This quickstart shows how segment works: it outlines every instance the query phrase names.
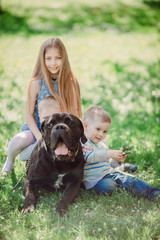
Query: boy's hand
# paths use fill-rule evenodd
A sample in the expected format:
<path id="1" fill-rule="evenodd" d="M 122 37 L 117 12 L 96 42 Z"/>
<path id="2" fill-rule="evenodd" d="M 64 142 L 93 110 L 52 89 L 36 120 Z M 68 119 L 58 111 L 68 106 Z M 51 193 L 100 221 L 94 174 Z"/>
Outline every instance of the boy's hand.
<path id="1" fill-rule="evenodd" d="M 116 160 L 120 163 L 124 162 L 126 158 L 126 154 L 125 156 L 123 156 L 123 152 L 120 150 L 108 150 L 107 152 L 107 156 L 108 160 L 110 158 L 112 158 Z"/>
<path id="2" fill-rule="evenodd" d="M 118 162 L 123 163 L 126 159 L 127 155 L 123 155 L 122 153 L 122 157 L 121 161 Z"/>

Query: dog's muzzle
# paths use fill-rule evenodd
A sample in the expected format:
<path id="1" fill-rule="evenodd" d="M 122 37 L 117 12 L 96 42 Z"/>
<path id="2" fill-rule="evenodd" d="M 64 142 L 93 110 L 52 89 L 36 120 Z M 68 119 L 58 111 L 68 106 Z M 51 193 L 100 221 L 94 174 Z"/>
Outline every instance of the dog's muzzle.
<path id="1" fill-rule="evenodd" d="M 53 140 L 54 144 L 52 146 L 53 152 L 54 150 L 53 157 L 56 158 L 58 160 L 63 160 L 65 158 L 67 160 L 71 160 L 73 157 L 72 151 L 66 146 L 66 144 L 69 145 L 65 142 L 68 141 L 69 141 L 69 128 L 66 124 L 62 123 L 58 124 L 57 124 L 53 127 L 52 132 L 53 136 L 54 136 Z"/>

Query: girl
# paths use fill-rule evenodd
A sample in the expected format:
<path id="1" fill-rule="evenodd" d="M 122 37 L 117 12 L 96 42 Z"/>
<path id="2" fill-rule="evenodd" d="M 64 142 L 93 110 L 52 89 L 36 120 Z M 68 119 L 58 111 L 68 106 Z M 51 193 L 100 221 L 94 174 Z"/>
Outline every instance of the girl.
<path id="1" fill-rule="evenodd" d="M 39 119 L 38 106 L 39 102 L 44 98 L 48 96 L 53 95 L 53 96 L 59 104 L 62 112 L 68 112 L 74 114 L 81 119 L 81 101 L 79 84 L 72 71 L 70 65 L 65 47 L 61 40 L 57 38 L 48 38 L 42 45 L 40 49 L 36 65 L 35 66 L 32 77 L 29 82 L 28 89 L 28 94 L 27 98 L 25 116 L 26 124 L 22 128 L 22 132 L 15 135 L 13 139 L 9 143 L 7 160 L 2 170 L 2 175 L 6 175 L 12 171 L 15 158 L 22 150 L 37 140 L 41 137 L 41 128 Z"/>

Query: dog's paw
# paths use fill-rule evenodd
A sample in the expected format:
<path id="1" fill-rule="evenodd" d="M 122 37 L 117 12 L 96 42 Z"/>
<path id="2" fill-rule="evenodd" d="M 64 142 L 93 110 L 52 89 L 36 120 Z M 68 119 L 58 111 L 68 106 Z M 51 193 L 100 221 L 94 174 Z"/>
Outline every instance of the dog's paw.
<path id="1" fill-rule="evenodd" d="M 29 213 L 33 211 L 34 211 L 35 208 L 33 204 L 31 205 L 30 205 L 26 207 L 23 208 L 22 211 L 23 214 Z"/>
<path id="2" fill-rule="evenodd" d="M 66 209 L 58 208 L 56 208 L 56 212 L 62 217 L 64 217 L 66 213 Z"/>

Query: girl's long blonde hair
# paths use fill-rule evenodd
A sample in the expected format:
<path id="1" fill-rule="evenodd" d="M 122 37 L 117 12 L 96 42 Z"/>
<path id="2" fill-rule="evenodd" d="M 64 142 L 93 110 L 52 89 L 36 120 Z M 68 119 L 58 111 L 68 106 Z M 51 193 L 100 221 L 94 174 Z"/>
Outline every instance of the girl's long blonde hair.
<path id="1" fill-rule="evenodd" d="M 61 109 L 62 112 L 68 112 L 74 114 L 75 114 L 75 112 L 73 106 L 76 100 L 77 104 L 78 117 L 81 118 L 82 114 L 81 109 L 81 101 L 80 90 L 78 82 L 73 73 L 71 69 L 66 50 L 65 46 L 59 38 L 48 38 L 42 45 L 40 49 L 36 64 L 33 72 L 32 77 L 29 83 L 34 80 L 38 80 L 44 78 L 45 81 L 49 90 L 56 100 L 57 101 L 59 102 Z M 58 49 L 60 56 L 61 54 L 62 62 L 62 66 L 59 73 L 58 79 L 58 83 L 59 95 L 56 93 L 52 86 L 52 83 L 50 73 L 47 68 L 45 64 L 45 54 L 47 49 L 52 47 Z"/>

